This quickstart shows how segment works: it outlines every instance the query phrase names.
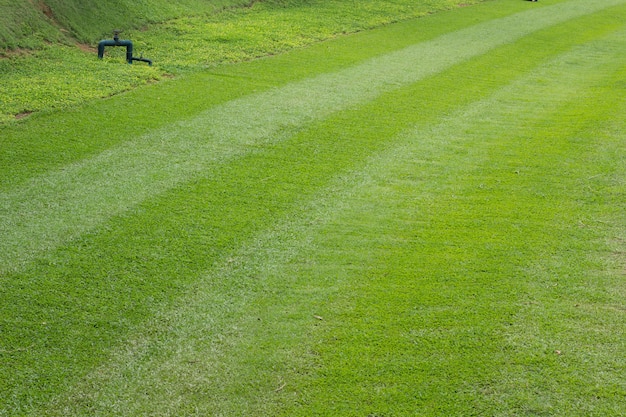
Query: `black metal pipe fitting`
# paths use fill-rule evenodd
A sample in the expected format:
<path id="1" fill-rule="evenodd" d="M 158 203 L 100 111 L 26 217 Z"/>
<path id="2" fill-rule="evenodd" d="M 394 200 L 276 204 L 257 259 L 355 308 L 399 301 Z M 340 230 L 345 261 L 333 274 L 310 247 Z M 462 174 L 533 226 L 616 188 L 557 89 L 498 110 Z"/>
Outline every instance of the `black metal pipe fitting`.
<path id="1" fill-rule="evenodd" d="M 104 51 L 106 46 L 112 46 L 116 47 L 121 46 L 126 47 L 126 61 L 130 64 L 132 64 L 133 56 L 132 58 L 133 50 L 133 45 L 132 41 L 128 40 L 121 40 L 117 39 L 109 40 L 103 40 L 98 43 L 98 56 L 101 60 L 104 55 Z"/>
<path id="2" fill-rule="evenodd" d="M 119 35 L 120 31 L 115 29 L 114 34 L 114 38 L 111 40 L 101 40 L 98 44 L 98 56 L 101 60 L 104 55 L 104 51 L 106 46 L 120 47 L 126 47 L 126 62 L 131 65 L 133 61 L 138 61 L 145 62 L 152 66 L 152 60 L 141 57 L 133 57 L 133 45 L 132 41 L 128 40 L 120 40 Z"/>

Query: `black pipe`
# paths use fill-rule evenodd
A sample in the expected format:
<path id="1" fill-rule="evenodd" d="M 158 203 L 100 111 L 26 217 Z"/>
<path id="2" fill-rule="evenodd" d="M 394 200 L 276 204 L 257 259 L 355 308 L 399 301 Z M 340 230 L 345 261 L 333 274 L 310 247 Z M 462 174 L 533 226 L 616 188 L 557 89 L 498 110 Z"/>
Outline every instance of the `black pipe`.
<path id="1" fill-rule="evenodd" d="M 128 64 L 132 64 L 133 61 L 138 61 L 145 62 L 152 66 L 152 60 L 146 59 L 142 57 L 133 57 L 133 45 L 132 41 L 128 40 L 120 40 L 119 35 L 120 31 L 115 29 L 113 40 L 103 40 L 98 43 L 98 56 L 101 60 L 104 55 L 104 51 L 106 46 L 126 46 L 126 60 Z"/>
<path id="2" fill-rule="evenodd" d="M 132 56 L 133 52 L 133 45 L 132 41 L 128 40 L 120 40 L 117 37 L 112 40 L 103 40 L 99 42 L 98 47 L 98 56 L 101 60 L 104 55 L 104 51 L 106 46 L 115 46 L 113 47 L 122 46 L 126 46 L 126 61 L 130 64 L 132 64 L 133 58 Z"/>
<path id="3" fill-rule="evenodd" d="M 138 57 L 132 57 L 132 60 L 135 61 L 139 61 L 148 63 L 149 66 L 152 66 L 152 60 L 141 57 L 137 58 Z"/>

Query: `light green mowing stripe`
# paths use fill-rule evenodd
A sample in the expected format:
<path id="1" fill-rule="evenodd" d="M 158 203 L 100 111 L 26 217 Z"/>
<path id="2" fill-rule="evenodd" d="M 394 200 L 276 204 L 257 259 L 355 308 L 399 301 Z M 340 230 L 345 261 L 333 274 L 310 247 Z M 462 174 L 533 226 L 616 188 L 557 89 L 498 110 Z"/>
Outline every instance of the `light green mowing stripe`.
<path id="1" fill-rule="evenodd" d="M 145 334 L 143 323 L 150 323 L 153 316 L 168 317 L 167 310 L 181 296 L 197 287 L 212 287 L 217 301 L 212 315 L 198 318 L 211 324 L 216 340 L 230 333 L 229 321 L 233 303 L 258 301 L 260 291 L 295 296 L 300 290 L 279 291 L 285 283 L 268 282 L 266 287 L 257 292 L 255 274 L 232 282 L 210 282 L 225 277 L 211 273 L 213 265 L 229 258 L 232 252 L 303 206 L 339 174 L 359 169 L 367 157 L 392 146 L 397 135 L 416 121 L 429 124 L 490 94 L 570 48 L 602 37 L 623 26 L 625 8 L 603 12 L 552 27 L 454 67 L 439 74 L 308 126 L 288 140 L 268 146 L 216 168 L 210 176 L 196 178 L 145 202 L 34 261 L 21 272 L 9 274 L 3 285 L 1 353 L 4 366 L 0 368 L 0 408 L 19 415 L 35 408 L 45 410 L 47 402 L 68 387 L 81 385 L 79 381 L 126 348 L 124 342 L 136 340 L 135 333 Z M 243 403 L 265 387 L 253 376 L 246 378 L 240 375 L 253 371 L 250 358 L 264 363 L 271 341 L 259 344 L 247 339 L 261 354 L 245 354 L 246 350 L 238 347 L 225 355 L 231 363 L 242 363 L 240 369 L 220 360 L 219 366 L 226 374 L 250 381 L 249 390 L 236 386 L 238 394 L 228 395 L 233 385 L 224 383 L 225 394 L 216 395 L 217 399 L 234 398 Z M 368 247 L 347 245 L 341 243 L 335 229 L 336 252 L 333 259 L 347 268 L 344 275 L 356 267 L 348 263 L 361 251 L 371 253 Z M 314 286 L 320 278 L 331 284 L 341 277 L 317 268 L 315 274 L 302 277 Z M 293 330 L 273 333 L 279 340 L 308 327 L 290 319 Z M 436 190 L 440 185 L 434 171 L 420 179 Z M 364 43 L 362 38 L 341 42 L 355 47 L 357 56 Z M 444 172 L 458 164 L 445 158 L 437 166 Z M 412 24 L 391 28 L 394 33 L 416 30 Z M 386 41 L 389 30 L 373 37 L 378 45 Z M 79 396 L 76 400 L 85 411 L 91 399 Z M 192 386 L 201 404 L 203 385 Z M 343 227 L 348 236 L 359 237 L 353 229 Z M 463 13 L 450 17 L 458 23 L 464 20 Z M 287 300 L 269 302 L 280 309 Z M 376 229 L 386 234 L 385 221 Z M 312 297 L 303 297 L 302 306 L 308 305 Z M 153 338 L 169 338 L 167 332 Z M 171 379 L 177 379 L 177 372 L 171 372 Z M 203 369 L 190 362 L 199 373 Z M 197 402 L 186 397 L 190 406 Z M 280 60 L 287 65 L 288 55 Z M 336 257 L 344 252 L 345 260 Z M 236 327 L 243 328 L 234 317 Z"/>
<path id="2" fill-rule="evenodd" d="M 364 168 L 341 177 L 301 208 L 218 264 L 188 294 L 177 302 L 178 308 L 159 313 L 122 348 L 113 360 L 96 370 L 43 411 L 32 415 L 277 415 L 282 402 L 292 409 L 284 415 L 352 415 L 358 408 L 365 415 L 376 410 L 382 415 L 414 415 L 416 404 L 382 402 L 377 410 L 368 409 L 362 398 L 337 398 L 337 405 L 324 398 L 341 387 L 324 384 L 323 370 L 315 369 L 309 343 L 319 343 L 320 335 L 300 346 L 306 336 L 300 326 L 307 320 L 314 323 L 320 308 L 329 311 L 338 291 L 344 299 L 352 299 L 357 288 L 349 288 L 348 275 L 356 282 L 367 269 L 369 254 L 361 250 L 374 240 L 385 239 L 373 218 L 387 223 L 382 229 L 392 245 L 395 229 L 386 226 L 402 227 L 402 220 L 418 234 L 429 228 L 418 224 L 438 214 L 425 211 L 446 208 L 438 203 L 479 184 L 454 179 L 466 177 L 487 167 L 494 152 L 509 176 L 526 175 L 534 160 L 506 160 L 506 149 L 491 147 L 523 140 L 541 125 L 554 122 L 562 108 L 595 95 L 594 87 L 621 67 L 626 34 L 622 31 L 599 41 L 574 48 L 537 68 L 535 72 L 430 126 L 418 126 L 389 141 L 397 145 L 372 158 Z M 508 232 L 512 238 L 524 235 L 524 228 L 538 226 L 525 218 L 546 215 L 546 225 L 558 208 L 549 200 L 540 205 L 529 204 L 505 213 L 486 212 L 483 218 L 502 218 L 503 226 L 512 217 L 515 222 L 500 230 L 487 229 L 483 232 L 499 237 L 493 251 L 518 251 L 503 268 L 517 272 L 524 268 L 515 262 L 531 264 L 542 260 L 523 257 L 540 253 L 531 241 L 515 240 L 501 246 Z M 282 334 L 281 344 L 257 351 L 261 356 L 257 363 L 235 363 L 232 358 L 246 356 L 237 350 L 253 349 L 270 334 Z M 334 226 L 341 225 L 347 230 L 357 222 L 362 229 L 351 239 L 341 232 L 334 232 L 345 245 L 351 241 L 355 247 L 325 248 L 325 243 L 333 237 Z M 324 259 L 341 250 L 353 252 L 352 267 Z M 310 304 L 290 305 L 290 292 L 309 290 Z M 255 311 L 259 296 L 275 299 L 275 310 Z M 304 387 L 313 406 L 308 409 L 293 391 Z M 513 182 L 512 190 L 528 194 L 512 199 L 521 200 L 536 193 Z M 306 385 L 309 371 L 322 374 L 320 385 Z M 498 201 L 488 203 L 489 190 L 482 193 L 486 200 L 477 210 L 499 207 Z M 492 242 L 482 235 L 478 251 L 484 256 Z M 336 318 L 324 314 L 324 326 L 342 327 Z M 439 373 L 430 382 L 446 385 Z M 565 129 L 569 133 L 579 131 L 574 123 Z M 455 409 L 452 402 L 440 405 L 444 409 Z M 490 332 L 498 324 L 482 323 Z M 509 415 L 514 415 L 514 404 L 508 404 Z M 494 377 L 469 372 L 475 378 Z M 546 211 L 539 213 L 526 212 L 540 207 Z M 241 284 L 252 281 L 253 291 Z M 258 392 L 258 398 L 245 397 L 251 392 Z M 433 352 L 444 359 L 448 352 Z M 440 181 L 427 181 L 430 174 Z M 315 409 L 316 403 L 328 408 Z M 543 184 L 535 184 L 539 193 Z M 410 337 L 418 338 L 417 329 Z M 447 306 L 436 306 L 444 312 Z M 481 404 L 487 409 L 494 404 Z M 445 184 L 453 188 L 439 188 Z"/>
<path id="3" fill-rule="evenodd" d="M 196 175 L 208 174 L 212 166 L 245 154 L 268 142 L 275 142 L 304 124 L 326 117 L 334 112 L 368 101 L 383 93 L 437 73 L 451 66 L 546 27 L 618 5 L 625 4 L 626 0 L 609 0 L 597 1 L 573 0 L 552 6 L 535 9 L 465 29 L 373 59 L 359 66 L 296 83 L 265 93 L 244 98 L 210 110 L 191 120 L 177 123 L 89 159 L 34 179 L 24 186 L 0 196 L 0 237 L 0 272 L 20 268 L 39 254 L 75 237 L 115 215 L 123 212 L 147 198 L 160 193 Z"/>

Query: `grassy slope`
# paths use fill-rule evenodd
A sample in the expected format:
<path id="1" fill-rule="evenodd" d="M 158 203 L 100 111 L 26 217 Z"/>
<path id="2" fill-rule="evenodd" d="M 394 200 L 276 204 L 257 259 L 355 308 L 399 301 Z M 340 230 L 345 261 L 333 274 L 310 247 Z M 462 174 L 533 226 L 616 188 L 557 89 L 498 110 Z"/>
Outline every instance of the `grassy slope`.
<path id="1" fill-rule="evenodd" d="M 28 0 L 4 0 L 0 2 L 0 51 L 8 48 L 13 49 L 21 47 L 26 48 L 31 48 L 42 47 L 46 41 L 51 42 L 57 42 L 63 37 L 59 30 L 47 19 L 41 10 Z"/>
<path id="2" fill-rule="evenodd" d="M 161 0 L 146 0 L 139 2 L 122 0 L 94 1 L 87 2 L 76 0 L 48 0 L 42 1 L 19 0 L 0 2 L 0 49 L 31 48 L 42 48 L 46 42 L 56 42 L 69 36 L 81 42 L 91 43 L 108 34 L 115 28 L 122 29 L 138 28 L 148 23 L 160 22 L 183 16 L 208 14 L 226 7 L 240 6 L 247 3 L 240 0 L 180 0 L 176 2 Z"/>
<path id="3" fill-rule="evenodd" d="M 100 210 L 89 215 L 83 203 L 107 193 L 106 187 L 80 193 L 74 208 L 63 195 L 25 213 L 58 213 L 43 221 L 45 246 L 15 257 L 2 267 L 3 407 L 10 414 L 35 409 L 34 415 L 154 414 L 275 415 L 466 415 L 620 415 L 624 397 L 623 292 L 623 195 L 623 88 L 624 6 L 567 21 L 568 7 L 548 15 L 566 17 L 531 36 L 502 42 L 501 33 L 467 29 L 499 47 L 440 67 L 432 76 L 408 82 L 400 72 L 372 96 L 336 104 L 331 95 L 301 99 L 323 105 L 307 119 L 279 101 L 306 87 L 310 95 L 336 72 L 354 74 L 400 64 L 390 55 L 357 67 L 365 59 L 525 9 L 529 3 L 499 2 L 343 39 L 269 60 L 229 67 L 133 93 L 52 118 L 46 115 L 6 130 L 12 146 L 2 149 L 8 173 L 2 176 L 3 208 L 20 202 L 11 199 L 36 185 L 45 195 L 47 186 L 69 187 L 62 175 L 114 152 L 121 153 L 120 164 L 159 164 L 158 157 L 125 152 L 132 145 L 181 137 L 193 151 L 214 126 L 249 133 L 254 118 L 248 104 L 263 103 L 259 98 L 275 98 L 255 108 L 269 132 L 257 131 L 245 145 L 215 147 L 210 164 L 195 156 L 203 171 L 185 171 L 183 160 L 170 172 L 154 172 L 140 184 L 151 186 L 169 175 L 190 175 L 137 200 L 121 194 L 100 202 Z M 11 240 L 17 242 L 25 229 L 12 210 L 3 216 Z M 75 209 L 69 235 L 51 221 L 66 207 Z M 107 165 L 94 179 L 124 184 Z M 444 39 L 433 56 L 458 55 Z M 146 115 L 132 133 L 126 129 L 136 115 Z M 345 97 L 362 94 L 345 80 Z M 593 8 L 593 2 L 570 1 L 563 5 Z M 168 106 L 154 108 L 158 98 L 167 99 Z"/>
<path id="4" fill-rule="evenodd" d="M 225 8 L 238 7 L 252 3 L 248 0 L 179 0 L 175 2 L 164 0 L 144 0 L 139 2 L 124 0 L 112 0 L 96 2 L 71 1 L 63 0 L 47 0 L 46 3 L 51 10 L 57 23 L 68 29 L 79 40 L 87 43 L 95 41 L 108 34 L 115 28 L 127 29 L 138 28 L 150 23 L 161 22 L 184 16 L 210 14 Z"/>
<path id="5" fill-rule="evenodd" d="M 154 60 L 156 66 L 148 68 L 145 64 L 123 65 L 125 48 L 107 48 L 104 62 L 97 61 L 95 49 L 87 52 L 74 46 L 61 46 L 45 47 L 33 53 L 0 60 L 0 126 L 34 112 L 64 109 L 97 98 L 105 97 L 163 79 L 164 74 L 177 75 L 223 63 L 238 62 L 281 52 L 347 33 L 355 32 L 457 6 L 459 0 L 440 0 L 416 3 L 410 0 L 385 1 L 369 0 L 360 2 L 356 5 L 349 1 L 332 1 L 295 1 L 291 2 L 271 1 L 256 3 L 252 8 L 234 8 L 217 13 L 203 14 L 197 11 L 185 17 L 150 26 L 145 30 L 126 30 L 122 36 L 133 40 L 136 56 L 143 55 Z M 82 24 L 91 21 L 74 11 L 73 18 L 67 18 L 68 25 L 75 21 Z M 110 29 L 125 26 L 111 15 L 112 21 L 102 24 Z M 93 48 L 99 37 L 89 41 Z M 165 16 L 176 16 L 172 13 Z"/>

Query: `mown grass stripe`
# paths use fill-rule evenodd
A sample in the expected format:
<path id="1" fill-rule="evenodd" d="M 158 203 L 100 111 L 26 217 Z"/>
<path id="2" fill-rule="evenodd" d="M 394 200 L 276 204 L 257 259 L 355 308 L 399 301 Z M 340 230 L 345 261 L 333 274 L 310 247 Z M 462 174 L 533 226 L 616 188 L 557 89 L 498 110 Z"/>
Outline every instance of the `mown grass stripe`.
<path id="1" fill-rule="evenodd" d="M 207 274 L 206 281 L 225 283 L 219 292 L 214 285 L 197 285 L 189 296 L 179 301 L 177 309 L 160 313 L 119 357 L 96 371 L 56 406 L 81 414 L 81 399 L 97 410 L 129 415 L 156 412 L 173 415 L 183 411 L 193 413 L 192 407 L 183 400 L 196 388 L 205 399 L 193 406 L 216 407 L 195 412 L 230 415 L 224 396 L 243 395 L 237 390 L 253 390 L 239 373 L 224 369 L 225 363 L 239 370 L 251 364 L 235 364 L 228 361 L 234 350 L 251 348 L 257 332 L 280 333 L 290 328 L 282 349 L 295 349 L 302 356 L 297 324 L 285 323 L 284 309 L 293 308 L 300 321 L 312 316 L 312 306 L 334 310 L 323 301 L 338 290 L 351 303 L 363 293 L 368 281 L 360 282 L 373 262 L 369 252 L 359 250 L 373 242 L 379 256 L 388 256 L 405 243 L 399 230 L 407 228 L 417 234 L 445 232 L 440 241 L 429 235 L 425 241 L 445 245 L 468 227 L 433 228 L 432 217 L 450 211 L 451 193 L 459 194 L 457 203 L 481 184 L 481 173 L 495 158 L 501 162 L 501 142 L 510 144 L 553 122 L 560 109 L 582 97 L 593 96 L 593 87 L 619 69 L 624 32 L 605 39 L 612 46 L 603 48 L 604 42 L 594 42 L 557 57 L 521 80 L 431 126 L 420 126 L 389 142 L 397 145 L 373 158 L 368 166 L 338 179 L 298 211 L 239 250 Z M 499 272 L 515 273 L 542 251 L 523 239 L 511 240 L 511 236 L 523 235 L 534 223 L 525 218 L 538 207 L 554 211 L 558 202 L 544 201 L 539 206 L 535 187 L 554 185 L 537 183 L 541 176 L 525 184 L 513 183 L 511 193 L 520 193 L 513 199 L 526 204 L 505 213 L 488 212 L 494 208 L 511 210 L 511 206 L 485 200 L 474 209 L 483 211 L 467 221 L 500 223 L 502 230 L 472 228 L 481 246 L 463 253 L 463 246 L 456 253 L 469 268 L 478 266 L 467 256 L 487 257 L 493 250 L 518 252 L 506 265 L 491 265 Z M 345 396 L 348 387 L 322 378 L 317 384 L 303 388 L 323 390 L 324 395 L 307 395 L 313 404 L 303 411 L 296 406 L 284 415 L 302 415 L 338 413 L 379 412 L 385 406 L 389 413 L 409 413 L 413 404 L 377 401 L 377 409 L 367 409 L 367 401 L 357 401 L 364 392 L 355 390 L 352 397 Z M 249 412 L 267 411 L 280 402 L 280 380 L 269 369 L 257 403 L 237 405 Z M 502 340 L 498 319 L 473 333 L 461 333 L 463 315 L 456 313 L 458 337 L 491 337 L 481 345 L 483 361 Z M 476 280 L 479 296 L 489 307 L 505 309 L 488 293 L 496 287 L 503 291 L 496 294 L 515 297 L 516 282 L 495 283 Z M 425 255 L 442 249 L 436 245 L 419 251 L 408 241 L 406 260 L 421 252 L 416 261 L 423 272 L 461 274 L 457 266 L 434 268 Z M 294 306 L 284 302 L 292 287 L 311 291 L 312 304 Z M 526 161 L 515 160 L 510 165 L 491 168 L 511 177 L 525 175 Z M 345 236 L 354 236 L 353 269 L 337 263 L 337 252 L 351 250 Z M 297 378 L 282 361 L 288 360 L 280 351 L 264 365 Z M 258 313 L 256 303 L 264 296 L 274 300 L 281 307 L 275 311 Z M 466 410 L 470 404 L 449 399 L 440 406 L 453 411 Z M 427 305 L 434 319 L 454 310 Z M 331 405 L 327 386 L 332 384 L 337 403 Z M 439 352 L 440 358 L 432 368 L 445 363 L 446 352 Z M 471 174 L 474 181 L 459 183 L 456 179 Z M 338 236 L 343 248 L 332 247 L 333 236 Z M 387 293 L 399 298 L 402 293 L 398 286 Z M 321 313 L 336 328 L 341 326 L 329 315 Z M 472 299 L 462 306 L 465 310 L 475 307 Z M 326 353 L 339 343 L 327 341 Z M 479 379 L 485 375 L 468 372 L 468 377 Z M 386 225 L 372 223 L 372 213 Z M 449 276 L 446 283 L 453 287 L 459 284 Z M 300 382 L 290 379 L 286 391 Z M 256 323 L 257 314 L 263 315 L 263 325 Z M 569 134 L 582 126 L 570 125 Z M 549 217 L 544 224 L 554 230 Z M 141 397 L 146 391 L 159 395 Z M 351 363 L 356 371 L 362 363 Z M 546 213 L 534 211 L 533 218 Z M 545 94 L 551 88 L 559 94 Z M 484 271 L 475 271 L 486 280 Z M 228 305 L 226 311 L 214 307 Z M 250 283 L 252 275 L 259 284 Z M 474 205 L 470 199 L 461 203 Z M 270 326 L 261 332 L 260 326 Z"/>
<path id="2" fill-rule="evenodd" d="M 516 2 L 493 7 L 488 3 L 483 3 L 484 7 L 465 7 L 462 14 L 454 13 L 436 14 L 420 21 L 420 30 L 405 32 L 404 27 L 414 24 L 412 20 L 360 33 L 357 43 L 352 42 L 352 36 L 340 36 L 328 42 L 321 42 L 306 48 L 294 48 L 287 53 L 234 65 L 221 65 L 210 70 L 184 76 L 124 93 L 105 100 L 98 100 L 60 112 L 34 115 L 27 120 L 0 127 L 0 165 L 8 169 L 8 175 L 0 175 L 0 193 L 36 175 L 98 153 L 106 149 L 179 120 L 187 120 L 204 110 L 245 95 L 258 92 L 323 73 L 331 72 L 363 61 L 368 58 L 392 51 L 451 31 L 510 14 L 523 8 Z M 272 13 L 293 15 L 288 19 L 303 19 L 298 7 L 276 10 Z M 130 66 L 124 71 L 123 66 L 116 72 L 107 72 L 115 78 L 129 77 Z M 455 0 L 435 0 L 424 7 L 440 7 L 442 3 L 450 5 Z M 184 41 L 179 40 L 169 45 L 178 55 Z M 274 31 L 271 22 L 257 36 L 263 36 Z M 318 4 L 304 7 L 311 13 L 326 6 Z M 133 127 L 118 135 L 110 135 L 121 126 Z M 248 40 L 255 45 L 263 44 L 265 39 Z M 129 112 L 121 113 L 119 108 L 133 109 Z M 237 49 L 237 43 L 229 43 L 231 49 Z M 384 43 L 378 41 L 382 36 L 386 37 Z M 351 19 L 344 15 L 338 19 Z M 402 37 L 392 35 L 402 32 Z M 359 48 L 366 43 L 369 48 Z M 373 4 L 379 0 L 367 0 Z M 215 73 L 222 77 L 211 77 Z"/>
<path id="3" fill-rule="evenodd" d="M 381 93 L 437 73 L 453 65 L 551 25 L 624 3 L 624 0 L 610 0 L 599 2 L 574 0 L 503 18 L 451 33 L 336 73 L 323 75 L 261 94 L 236 100 L 204 113 L 192 120 L 175 124 L 92 158 L 32 180 L 28 185 L 0 196 L 0 209 L 2 213 L 0 252 L 0 271 L 15 269 L 36 257 L 39 253 L 78 236 L 111 216 L 121 213 L 152 195 L 160 193 L 218 164 L 249 152 L 251 147 L 278 140 L 303 124 L 323 118 L 337 111 L 372 99 Z"/>
<path id="4" fill-rule="evenodd" d="M 335 233 L 342 247 L 350 247 L 350 231 L 360 226 L 352 245 L 367 248 L 369 239 L 377 239 L 380 257 L 370 262 L 362 250 L 354 250 L 354 264 L 363 265 L 340 291 L 339 307 L 319 313 L 333 321 L 327 336 L 316 347 L 319 369 L 292 388 L 299 395 L 285 415 L 469 415 L 471 411 L 481 415 L 615 415 L 625 392 L 619 378 L 606 378 L 605 372 L 625 366 L 618 354 L 591 362 L 586 353 L 625 349 L 620 341 L 623 328 L 619 311 L 604 317 L 616 334 L 596 329 L 603 339 L 581 341 L 587 325 L 603 318 L 575 311 L 581 295 L 569 291 L 589 285 L 585 291 L 597 292 L 596 305 L 619 300 L 619 275 L 603 283 L 598 268 L 607 263 L 608 248 L 601 242 L 603 259 L 598 259 L 592 242 L 608 230 L 610 234 L 623 232 L 623 215 L 613 216 L 602 231 L 581 228 L 577 221 L 582 216 L 591 219 L 621 199 L 619 191 L 601 192 L 607 200 L 600 203 L 580 186 L 601 174 L 605 185 L 625 170 L 614 153 L 623 141 L 623 102 L 617 93 L 606 97 L 606 85 L 619 79 L 625 32 L 572 51 L 537 69 L 537 74 L 502 89 L 499 93 L 460 112 L 432 130 L 416 129 L 407 147 L 394 149 L 369 181 L 333 224 L 317 236 L 317 255 Z M 557 258 L 559 263 L 537 283 L 526 267 L 548 267 Z M 612 165 L 595 166 L 595 159 L 606 150 Z M 603 107 L 607 112 L 586 112 L 586 101 Z M 562 323 L 566 323 L 577 335 L 558 334 Z M 575 383 L 577 394 L 565 393 L 580 375 L 588 375 Z M 601 401 L 585 401 L 596 392 L 603 392 Z M 577 358 L 559 360 L 560 349 Z M 548 85 L 564 94 L 545 95 Z M 597 135 L 599 126 L 617 134 Z M 314 268 L 302 263 L 302 269 L 314 276 Z M 565 93 L 561 84 L 563 74 L 570 91 Z M 342 257 L 330 255 L 330 266 Z M 521 317 L 513 317 L 517 309 L 525 312 Z M 582 321 L 575 326 L 570 314 Z M 572 398 L 577 398 L 583 403 L 572 405 Z M 596 386 L 586 385 L 587 376 Z M 545 300 L 532 299 L 541 293 Z M 381 238 L 379 230 L 390 234 Z"/>

